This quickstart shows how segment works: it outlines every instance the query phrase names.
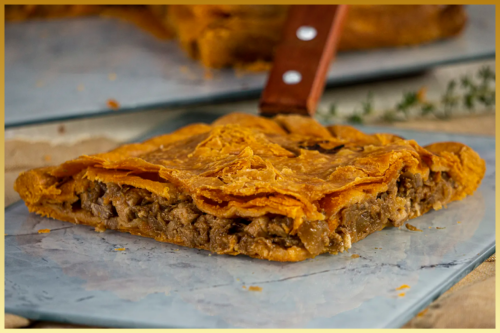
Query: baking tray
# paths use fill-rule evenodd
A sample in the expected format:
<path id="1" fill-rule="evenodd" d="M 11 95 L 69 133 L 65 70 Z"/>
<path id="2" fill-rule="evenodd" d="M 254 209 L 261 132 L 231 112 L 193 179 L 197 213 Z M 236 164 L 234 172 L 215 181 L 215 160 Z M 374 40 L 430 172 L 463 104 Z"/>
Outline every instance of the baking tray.
<path id="1" fill-rule="evenodd" d="M 34 123 L 107 114 L 113 112 L 135 111 L 158 107 L 178 107 L 196 104 L 255 97 L 259 95 L 266 81 L 267 74 L 261 73 L 238 75 L 231 69 L 212 71 L 213 79 L 205 79 L 205 69 L 198 63 L 188 58 L 175 41 L 161 41 L 131 24 L 115 19 L 106 19 L 98 17 L 88 17 L 56 20 L 7 23 L 5 27 L 5 127 L 17 126 Z M 418 72 L 436 66 L 491 57 L 495 56 L 495 7 L 491 5 L 469 5 L 467 9 L 469 17 L 468 27 L 460 37 L 415 47 L 341 53 L 327 74 L 327 85 L 339 85 Z M 107 105 L 107 99 L 116 99 L 121 105 L 120 111 L 113 111 Z M 116 80 L 109 81 L 109 74 L 116 74 Z"/>
<path id="2" fill-rule="evenodd" d="M 239 256 L 218 255 L 112 231 L 99 234 L 90 227 L 66 223 L 29 214 L 24 204 L 19 202 L 7 208 L 5 214 L 5 296 L 6 312 L 33 319 L 109 327 L 324 327 L 400 327 L 493 253 L 495 249 L 495 139 L 487 137 L 421 132 L 374 127 L 358 127 L 367 132 L 391 132 L 409 139 L 415 139 L 422 145 L 439 141 L 460 141 L 475 149 L 487 162 L 487 171 L 481 186 L 473 196 L 448 205 L 448 209 L 431 212 L 411 221 L 424 232 L 391 228 L 375 233 L 355 244 L 349 252 L 337 255 L 323 255 L 299 263 L 279 263 Z M 141 139 L 168 132 L 194 121 L 213 121 L 219 114 L 210 112 L 190 113 L 173 112 L 170 120 Z M 249 291 L 242 286 L 260 286 L 261 292 Z M 38 229 L 51 229 L 50 233 L 38 234 Z M 411 289 L 395 290 L 403 284 L 409 285 Z M 351 254 L 358 254 L 360 258 L 352 258 Z M 114 251 L 124 247 L 126 251 Z"/>

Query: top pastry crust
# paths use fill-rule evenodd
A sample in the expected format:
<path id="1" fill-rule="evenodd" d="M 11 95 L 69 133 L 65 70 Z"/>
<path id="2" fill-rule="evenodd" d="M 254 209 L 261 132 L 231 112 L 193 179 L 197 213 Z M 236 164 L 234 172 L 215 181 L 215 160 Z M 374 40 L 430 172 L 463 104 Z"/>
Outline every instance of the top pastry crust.
<path id="1" fill-rule="evenodd" d="M 251 218 L 280 215 L 294 220 L 291 234 L 296 234 L 304 221 L 327 221 L 330 232 L 336 230 L 341 222 L 340 212 L 348 207 L 368 201 L 389 190 L 402 173 L 418 174 L 423 183 L 436 179 L 437 174 L 453 181 L 453 189 L 443 203 L 462 199 L 476 190 L 485 172 L 485 162 L 472 149 L 461 143 L 443 142 L 421 147 L 413 140 L 407 140 L 391 134 L 365 134 L 350 126 L 338 125 L 324 127 L 311 118 L 293 115 L 282 115 L 269 119 L 241 113 L 233 113 L 220 118 L 210 125 L 194 124 L 141 143 L 124 145 L 107 153 L 80 157 L 57 166 L 31 170 L 20 175 L 14 187 L 32 211 L 56 217 L 46 205 L 77 201 L 78 182 L 67 180 L 82 177 L 89 180 L 143 188 L 163 198 L 190 197 L 200 211 L 221 218 Z"/>

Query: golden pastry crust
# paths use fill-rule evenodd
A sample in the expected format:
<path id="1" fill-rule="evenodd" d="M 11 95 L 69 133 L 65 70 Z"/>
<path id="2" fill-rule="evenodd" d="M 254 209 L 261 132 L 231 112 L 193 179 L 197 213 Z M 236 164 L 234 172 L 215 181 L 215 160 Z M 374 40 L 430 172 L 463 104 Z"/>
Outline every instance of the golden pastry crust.
<path id="1" fill-rule="evenodd" d="M 370 233 L 390 225 L 400 225 L 409 218 L 414 218 L 433 208 L 437 209 L 449 202 L 462 199 L 476 190 L 485 172 L 485 162 L 470 147 L 456 142 L 438 143 L 422 148 L 414 140 L 406 140 L 390 134 L 365 134 L 349 126 L 338 125 L 324 127 L 310 118 L 292 115 L 283 115 L 270 119 L 245 114 L 233 113 L 219 119 L 211 125 L 194 124 L 141 143 L 124 145 L 107 153 L 80 157 L 58 166 L 31 170 L 21 174 L 15 184 L 15 188 L 32 212 L 75 223 L 87 224 L 103 229 L 110 228 L 151 237 L 158 240 L 230 254 L 245 254 L 254 257 L 280 261 L 299 261 L 325 252 L 336 253 L 348 249 L 352 242 L 360 240 Z M 92 206 L 93 215 L 82 210 L 82 194 L 98 183 L 113 189 L 98 204 L 105 205 L 112 201 L 120 212 L 119 197 L 123 197 L 122 188 L 144 189 L 142 195 L 164 200 L 166 206 L 183 202 L 190 207 L 168 216 L 173 222 L 179 216 L 196 215 L 187 227 L 192 228 L 200 218 L 214 220 L 212 227 L 221 221 L 228 227 L 213 237 L 224 239 L 216 244 L 200 242 L 191 235 L 187 239 L 180 223 L 175 231 L 150 231 L 152 225 L 132 228 L 125 223 L 122 214 L 105 216 L 114 223 L 104 221 L 98 206 Z M 386 211 L 387 216 L 363 222 L 359 216 L 368 208 Z M 407 198 L 419 191 L 419 204 L 413 203 Z M 228 231 L 232 223 L 239 226 L 237 232 Z"/>
<path id="2" fill-rule="evenodd" d="M 216 68 L 260 61 L 271 61 L 276 47 L 280 40 L 283 27 L 286 21 L 289 6 L 281 5 L 252 5 L 171 5 L 165 10 L 159 13 L 158 17 L 169 27 L 175 31 L 182 46 L 190 56 L 201 61 L 205 66 Z M 417 45 L 457 35 L 464 29 L 467 19 L 466 13 L 462 5 L 349 5 L 338 49 L 342 51 Z"/>

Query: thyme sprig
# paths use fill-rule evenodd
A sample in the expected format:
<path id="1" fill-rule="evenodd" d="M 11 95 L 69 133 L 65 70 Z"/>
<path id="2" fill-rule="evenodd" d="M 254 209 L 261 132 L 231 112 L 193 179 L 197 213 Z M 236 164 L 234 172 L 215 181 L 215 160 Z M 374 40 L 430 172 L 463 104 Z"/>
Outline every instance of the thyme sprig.
<path id="1" fill-rule="evenodd" d="M 428 101 L 426 98 L 426 91 L 425 87 L 417 91 L 413 91 L 405 92 L 401 98 L 394 107 L 384 111 L 375 117 L 374 97 L 372 92 L 369 92 L 365 100 L 348 115 L 343 117 L 339 115 L 337 104 L 331 104 L 328 110 L 324 113 L 317 114 L 326 121 L 331 121 L 335 119 L 339 119 L 354 124 L 362 124 L 368 119 L 388 122 L 405 121 L 413 117 L 424 117 L 433 116 L 439 119 L 446 119 L 452 116 L 455 110 L 462 108 L 470 112 L 475 112 L 477 106 L 482 106 L 491 109 L 495 104 L 495 72 L 488 66 L 482 66 L 475 76 L 465 75 L 461 76 L 458 80 L 454 79 L 449 82 L 444 93 L 438 101 Z"/>

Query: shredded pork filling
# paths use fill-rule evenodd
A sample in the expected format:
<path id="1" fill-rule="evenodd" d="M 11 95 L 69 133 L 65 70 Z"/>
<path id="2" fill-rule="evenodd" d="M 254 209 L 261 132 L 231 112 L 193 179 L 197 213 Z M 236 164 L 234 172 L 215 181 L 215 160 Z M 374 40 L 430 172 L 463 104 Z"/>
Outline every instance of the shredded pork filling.
<path id="1" fill-rule="evenodd" d="M 449 202 L 455 185 L 445 174 L 433 173 L 425 183 L 419 174 L 404 173 L 389 186 L 389 190 L 361 203 L 355 204 L 341 210 L 338 216 L 340 223 L 332 233 L 326 221 L 311 221 L 305 220 L 296 233 L 292 236 L 293 219 L 284 216 L 270 215 L 254 218 L 220 218 L 200 211 L 188 196 L 182 200 L 174 198 L 166 199 L 146 190 L 124 185 L 88 181 L 88 188 L 82 193 L 78 193 L 79 201 L 65 207 L 74 211 L 81 210 L 101 220 L 104 228 L 133 232 L 162 241 L 168 241 L 192 247 L 201 248 L 220 253 L 229 253 L 238 252 L 256 256 L 263 248 L 268 250 L 278 247 L 286 249 L 294 246 L 304 248 L 314 256 L 323 252 L 338 253 L 350 248 L 351 244 L 364 238 L 368 235 L 387 226 L 400 226 L 407 220 L 418 216 L 433 208 Z"/>

